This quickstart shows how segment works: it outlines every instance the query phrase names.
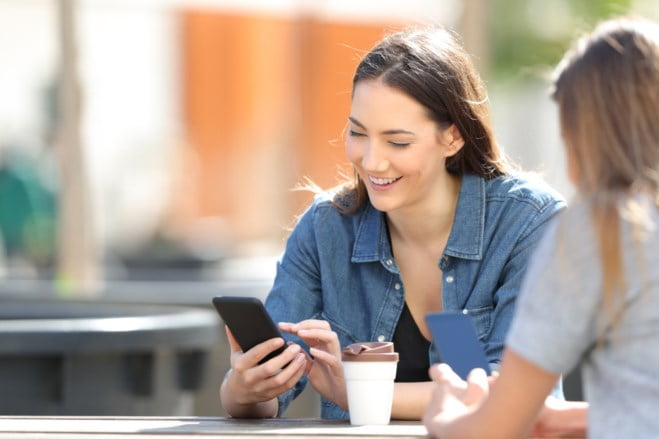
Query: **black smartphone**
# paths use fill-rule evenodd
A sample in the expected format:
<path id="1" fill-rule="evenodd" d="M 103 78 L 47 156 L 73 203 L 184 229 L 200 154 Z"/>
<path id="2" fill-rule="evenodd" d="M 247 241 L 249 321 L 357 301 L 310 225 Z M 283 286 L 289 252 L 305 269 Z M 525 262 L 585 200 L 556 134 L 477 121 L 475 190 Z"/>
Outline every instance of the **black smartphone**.
<path id="1" fill-rule="evenodd" d="M 224 322 L 228 326 L 244 353 L 256 345 L 272 338 L 283 337 L 262 303 L 258 298 L 237 296 L 216 296 L 211 301 Z M 286 344 L 269 354 L 258 363 L 261 364 L 280 354 L 286 349 Z"/>
<path id="2" fill-rule="evenodd" d="M 470 371 L 475 368 L 483 368 L 487 374 L 491 376 L 491 370 L 484 351 L 477 336 L 476 331 L 470 317 L 461 313 L 447 312 L 426 314 L 426 321 L 430 331 L 436 348 L 443 362 L 448 364 L 458 376 L 465 380 Z"/>

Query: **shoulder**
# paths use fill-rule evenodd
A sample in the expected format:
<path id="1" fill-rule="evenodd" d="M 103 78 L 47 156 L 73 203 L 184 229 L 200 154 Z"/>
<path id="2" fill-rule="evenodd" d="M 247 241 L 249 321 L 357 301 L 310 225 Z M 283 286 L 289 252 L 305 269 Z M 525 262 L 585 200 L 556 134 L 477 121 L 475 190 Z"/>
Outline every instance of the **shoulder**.
<path id="1" fill-rule="evenodd" d="M 538 212 L 542 212 L 548 209 L 553 210 L 558 210 L 566 207 L 566 202 L 563 196 L 544 181 L 541 177 L 536 174 L 528 173 L 518 173 L 497 177 L 490 180 L 485 180 L 485 193 L 487 202 L 496 200 L 517 203 L 523 203 L 531 207 Z"/>
<path id="2" fill-rule="evenodd" d="M 593 270 L 592 263 L 598 260 L 598 247 L 591 220 L 590 208 L 588 204 L 575 200 L 568 208 L 563 210 L 550 221 L 536 252 L 536 263 L 554 272 L 559 269 L 566 275 L 585 264 L 589 270 Z"/>

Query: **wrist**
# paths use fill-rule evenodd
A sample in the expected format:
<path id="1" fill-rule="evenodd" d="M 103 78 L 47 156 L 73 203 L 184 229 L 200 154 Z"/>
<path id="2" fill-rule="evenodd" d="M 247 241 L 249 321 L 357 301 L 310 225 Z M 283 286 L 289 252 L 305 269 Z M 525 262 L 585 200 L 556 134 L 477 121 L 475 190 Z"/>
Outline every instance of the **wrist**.
<path id="1" fill-rule="evenodd" d="M 587 423 L 588 404 L 585 402 L 568 402 L 563 409 L 562 420 L 565 429 L 564 434 L 573 437 L 585 437 L 587 430 Z"/>
<path id="2" fill-rule="evenodd" d="M 545 408 L 539 420 L 541 432 L 557 437 L 585 437 L 587 430 L 587 414 L 588 404 L 584 402 L 565 401 L 560 404 Z"/>

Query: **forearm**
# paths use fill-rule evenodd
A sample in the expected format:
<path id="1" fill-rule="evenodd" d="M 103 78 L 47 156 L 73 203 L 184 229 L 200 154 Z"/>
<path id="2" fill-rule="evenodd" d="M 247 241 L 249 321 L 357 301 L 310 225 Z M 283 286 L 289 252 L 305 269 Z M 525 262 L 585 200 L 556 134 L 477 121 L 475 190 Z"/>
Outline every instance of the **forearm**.
<path id="1" fill-rule="evenodd" d="M 392 408 L 392 419 L 411 420 L 420 420 L 430 402 L 433 388 L 433 382 L 427 382 L 401 383 L 395 383 L 394 388 L 394 394 Z"/>
<path id="2" fill-rule="evenodd" d="M 220 399 L 223 407 L 230 416 L 237 418 L 272 418 L 277 416 L 279 407 L 277 397 L 267 401 L 252 403 L 242 403 L 238 401 L 234 393 L 230 391 L 230 386 L 225 377 L 220 389 Z"/>

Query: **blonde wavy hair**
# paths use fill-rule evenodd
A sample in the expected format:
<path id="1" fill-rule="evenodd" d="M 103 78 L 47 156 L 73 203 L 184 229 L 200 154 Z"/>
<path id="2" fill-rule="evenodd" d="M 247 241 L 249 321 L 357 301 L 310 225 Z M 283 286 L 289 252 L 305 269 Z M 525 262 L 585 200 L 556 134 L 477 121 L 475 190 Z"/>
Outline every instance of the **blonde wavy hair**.
<path id="1" fill-rule="evenodd" d="M 619 18 L 603 22 L 591 33 L 582 37 L 564 57 L 556 69 L 552 95 L 559 108 L 561 129 L 567 152 L 569 169 L 579 197 L 586 200 L 591 207 L 591 217 L 598 243 L 603 276 L 603 302 L 614 324 L 621 317 L 615 305 L 620 305 L 625 286 L 621 249 L 620 225 L 622 220 L 632 223 L 635 239 L 640 240 L 649 227 L 648 205 L 643 205 L 635 195 L 642 194 L 654 204 L 659 206 L 659 24 L 635 18 Z"/>

